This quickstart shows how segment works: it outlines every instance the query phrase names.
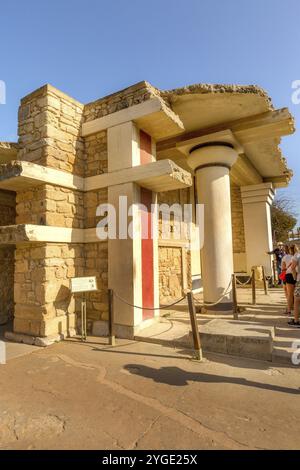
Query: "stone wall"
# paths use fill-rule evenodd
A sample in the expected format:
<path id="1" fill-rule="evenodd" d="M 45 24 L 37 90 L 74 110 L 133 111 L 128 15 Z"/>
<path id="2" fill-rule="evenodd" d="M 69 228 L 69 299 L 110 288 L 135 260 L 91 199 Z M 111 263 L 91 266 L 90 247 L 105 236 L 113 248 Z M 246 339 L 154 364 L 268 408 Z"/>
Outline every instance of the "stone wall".
<path id="1" fill-rule="evenodd" d="M 0 246 L 0 267 L 1 265 L 0 274 L 0 325 L 8 322 L 13 317 L 14 305 L 13 289 L 14 281 L 14 246 Z M 15 224 L 15 193 L 4 191 L 0 191 L 0 224 L 3 226 Z"/>
<path id="2" fill-rule="evenodd" d="M 184 248 L 184 258 L 182 259 L 183 254 L 182 245 L 182 241 L 188 241 L 185 235 L 186 225 L 183 224 L 182 238 L 178 241 L 178 246 L 168 246 L 168 241 L 162 241 L 162 213 L 159 214 L 159 237 L 161 241 L 159 249 L 159 277 L 160 303 L 167 303 L 182 296 L 185 288 L 191 288 L 191 267 L 190 252 Z M 174 204 L 179 204 L 183 210 L 183 205 L 189 203 L 189 189 L 184 189 L 158 193 L 158 204 L 167 204 L 170 206 Z M 174 226 L 174 216 L 171 214 L 170 224 L 171 228 L 170 238 L 173 245 L 176 245 Z M 161 245 L 165 242 L 165 246 Z"/>
<path id="3" fill-rule="evenodd" d="M 29 224 L 46 225 L 73 228 L 84 228 L 84 207 L 83 193 L 79 191 L 75 191 L 57 186 L 46 184 L 24 191 L 18 192 L 16 198 L 16 213 L 17 211 L 16 223 L 20 224 L 25 223 Z"/>
<path id="4" fill-rule="evenodd" d="M 15 292 L 16 300 L 14 332 L 39 336 L 44 336 L 60 333 L 66 333 L 78 324 L 74 315 L 80 312 L 80 296 L 70 296 L 70 278 L 77 276 L 96 275 L 100 292 L 88 295 L 87 310 L 88 323 L 91 328 L 91 321 L 102 319 L 107 315 L 107 244 L 99 242 L 82 245 L 49 243 L 38 246 L 18 246 L 16 254 L 16 267 Z M 47 85 L 22 99 L 19 111 L 19 159 L 62 170 L 84 177 L 92 176 L 107 172 L 107 132 L 103 131 L 85 138 L 80 137 L 82 120 L 90 115 L 89 111 L 83 116 L 84 106 L 51 86 Z M 17 212 L 16 223 L 21 224 L 32 224 L 83 229 L 96 227 L 98 220 L 96 213 L 97 206 L 101 203 L 107 202 L 107 189 L 85 193 L 64 188 L 50 184 L 45 184 L 35 188 L 17 193 Z M 88 106 L 90 111 L 94 106 Z"/>
<path id="5" fill-rule="evenodd" d="M 107 320 L 108 304 L 107 298 L 108 278 L 108 245 L 107 241 L 100 241 L 96 243 L 88 243 L 84 245 L 85 263 L 85 276 L 96 276 L 99 291 L 87 294 L 87 315 L 88 331 L 92 333 L 92 325 L 93 321 L 102 320 Z M 85 228 L 95 228 L 101 217 L 96 217 L 96 210 L 99 204 L 107 203 L 108 199 L 108 192 L 106 187 L 102 189 L 88 192 L 84 194 Z"/>
<path id="6" fill-rule="evenodd" d="M 107 203 L 108 199 L 108 192 L 107 188 L 97 190 L 88 192 L 84 194 L 84 204 L 85 224 L 85 228 L 92 228 L 97 226 L 97 224 L 101 218 L 96 216 L 96 211 L 97 207 L 101 204 Z"/>
<path id="7" fill-rule="evenodd" d="M 184 189 L 180 190 L 175 190 L 163 192 L 158 193 L 158 197 L 157 200 L 159 205 L 166 204 L 171 207 L 174 204 L 179 204 L 182 209 L 182 218 L 184 215 L 184 204 L 189 204 L 189 189 Z M 172 239 L 176 238 L 174 231 L 174 215 L 172 212 L 170 215 L 170 238 Z M 187 225 L 182 221 L 181 230 L 181 240 L 187 240 Z M 159 238 L 162 238 L 162 213 L 160 210 L 159 214 L 158 225 L 159 234 Z"/>
<path id="8" fill-rule="evenodd" d="M 73 173 L 77 175 L 84 176 L 84 145 L 83 140 L 80 136 L 82 119 L 83 105 L 77 101 L 73 99 L 48 84 L 22 99 L 19 111 L 19 144 L 20 148 L 17 158 Z"/>
<path id="9" fill-rule="evenodd" d="M 179 298 L 182 296 L 183 289 L 182 288 L 182 252 L 181 248 L 177 247 L 159 247 L 159 278 L 160 298 L 160 302 L 167 302 L 168 299 Z"/>
<path id="10" fill-rule="evenodd" d="M 104 240 L 103 242 L 93 243 L 89 243 L 84 246 L 85 265 L 84 272 L 86 276 L 92 276 L 96 275 L 97 281 L 98 291 L 87 294 L 87 315 L 88 331 L 92 333 L 92 322 L 99 320 L 108 320 L 108 300 L 107 296 L 108 282 L 108 243 Z"/>
<path id="11" fill-rule="evenodd" d="M 77 276 L 97 276 L 99 292 L 89 294 L 87 298 L 88 329 L 92 332 L 92 321 L 107 320 L 108 247 L 106 242 L 100 242 L 81 244 L 70 244 L 50 243 L 18 244 L 15 256 L 15 307 L 14 332 L 36 336 L 44 336 L 69 333 L 79 326 L 76 316 L 80 311 L 80 296 L 72 296 L 69 289 L 71 278 Z M 167 108 L 167 103 L 163 101 L 160 92 L 146 82 L 141 82 L 126 89 L 84 106 L 48 84 L 22 99 L 19 111 L 19 142 L 18 159 L 33 162 L 43 166 L 58 169 L 83 177 L 90 177 L 108 172 L 107 131 L 102 131 L 85 138 L 81 137 L 81 123 L 90 121 L 144 102 L 154 97 L 161 100 L 163 106 Z M 107 202 L 108 196 L 106 188 L 85 193 L 64 188 L 51 184 L 44 184 L 38 187 L 18 191 L 16 197 L 16 223 L 85 229 L 94 229 L 100 219 L 96 215 L 96 210 L 99 204 Z M 182 290 L 182 282 L 176 285 L 175 277 L 183 276 L 182 262 L 176 246 L 169 254 L 169 264 L 176 266 L 169 274 L 163 260 L 162 276 L 171 275 L 164 288 L 166 295 L 178 297 L 178 289 Z M 162 200 L 166 201 L 173 197 L 175 202 L 189 202 L 184 191 L 177 191 L 172 194 L 166 193 Z"/>
<path id="12" fill-rule="evenodd" d="M 0 263 L 1 267 L 0 274 L 0 325 L 7 323 L 11 319 L 13 318 L 14 304 L 13 288 L 14 282 L 14 247 L 8 246 L 10 247 L 0 247 Z"/>
<path id="13" fill-rule="evenodd" d="M 245 241 L 244 225 L 243 210 L 240 187 L 235 185 L 231 184 L 231 202 L 232 224 L 233 249 L 234 271 L 237 272 L 247 272 L 247 267 Z"/>
<path id="14" fill-rule="evenodd" d="M 233 245 L 233 253 L 245 253 L 245 240 L 244 227 L 243 210 L 240 187 L 231 184 L 231 203 L 232 223 Z"/>
<path id="15" fill-rule="evenodd" d="M 85 157 L 85 176 L 87 177 L 105 173 L 107 173 L 108 169 L 107 139 L 107 130 L 88 136 L 84 139 Z"/>
<path id="16" fill-rule="evenodd" d="M 70 278 L 84 275 L 84 257 L 83 246 L 78 244 L 67 244 L 45 243 L 33 245 L 18 245 L 15 255 L 15 286 L 14 290 L 15 302 L 14 332 L 43 337 L 59 334 L 66 335 L 74 331 L 75 325 L 76 302 L 70 291 Z"/>
<path id="17" fill-rule="evenodd" d="M 161 97 L 160 92 L 146 82 L 142 81 L 132 86 L 85 105 L 84 110 L 84 122 L 90 121 L 127 108 L 131 106 L 136 105 L 148 100 L 154 96 Z"/>

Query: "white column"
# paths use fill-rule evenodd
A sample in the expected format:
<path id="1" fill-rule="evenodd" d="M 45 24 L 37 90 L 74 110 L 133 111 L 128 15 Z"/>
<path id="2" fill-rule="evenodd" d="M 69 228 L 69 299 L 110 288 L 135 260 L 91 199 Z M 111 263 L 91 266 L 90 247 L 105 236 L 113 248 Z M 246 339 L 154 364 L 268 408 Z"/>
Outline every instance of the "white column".
<path id="1" fill-rule="evenodd" d="M 241 187 L 241 191 L 243 207 L 243 212 L 245 233 L 245 237 L 247 264 L 247 270 L 250 274 L 252 266 L 264 266 L 266 275 L 272 275 L 272 257 L 266 253 L 273 250 L 272 230 L 271 221 L 271 213 L 270 209 L 275 195 L 275 192 L 271 183 L 263 183 L 261 184 Z"/>
<path id="2" fill-rule="evenodd" d="M 215 303 L 227 289 L 230 283 L 233 270 L 233 255 L 231 214 L 230 181 L 229 173 L 231 167 L 237 159 L 237 152 L 227 144 L 215 144 L 196 147 L 189 152 L 188 163 L 195 172 L 198 204 L 204 204 L 204 244 L 201 251 L 204 303 Z M 208 310 L 214 312 L 232 312 L 232 292 L 230 288 L 224 299 L 216 306 L 209 307 Z"/>

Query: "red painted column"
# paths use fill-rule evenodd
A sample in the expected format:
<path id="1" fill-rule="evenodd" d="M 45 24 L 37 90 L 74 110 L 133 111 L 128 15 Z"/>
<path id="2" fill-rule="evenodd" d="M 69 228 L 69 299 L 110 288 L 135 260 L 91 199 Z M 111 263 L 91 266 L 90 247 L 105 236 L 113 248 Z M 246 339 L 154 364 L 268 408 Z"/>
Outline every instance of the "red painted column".
<path id="1" fill-rule="evenodd" d="M 152 230 L 151 232 L 152 222 L 152 215 L 151 211 L 152 197 L 152 192 L 144 188 L 141 188 L 141 204 L 146 207 L 142 210 L 141 215 L 142 231 L 143 237 L 141 241 L 142 245 L 142 293 L 143 307 L 152 308 L 154 307 L 154 270 L 153 249 Z M 152 145 L 151 136 L 140 129 L 140 164 L 146 164 L 152 162 Z M 143 310 L 143 320 L 154 317 L 154 312 L 150 310 Z"/>
<path id="2" fill-rule="evenodd" d="M 152 308 L 154 307 L 154 275 L 153 252 L 153 243 L 151 230 L 152 222 L 151 203 L 152 205 L 152 192 L 144 188 L 141 188 L 141 203 L 146 207 L 142 210 L 141 215 L 142 229 L 143 237 L 141 241 L 142 245 L 142 293 L 143 307 Z M 154 312 L 150 310 L 143 310 L 143 320 L 154 317 Z"/>
<path id="3" fill-rule="evenodd" d="M 146 164 L 152 162 L 152 143 L 151 136 L 150 136 L 146 133 L 144 131 L 140 130 L 140 164 Z"/>

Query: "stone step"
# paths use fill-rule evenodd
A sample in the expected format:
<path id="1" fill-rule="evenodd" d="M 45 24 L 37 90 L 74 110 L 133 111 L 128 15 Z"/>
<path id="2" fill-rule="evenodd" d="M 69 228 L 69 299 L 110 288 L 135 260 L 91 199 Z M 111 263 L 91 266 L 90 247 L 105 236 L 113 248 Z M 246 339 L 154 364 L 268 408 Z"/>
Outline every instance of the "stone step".
<path id="1" fill-rule="evenodd" d="M 213 319 L 199 325 L 202 348 L 205 351 L 251 358 L 266 361 L 272 361 L 272 357 L 274 337 L 274 327 L 263 326 L 257 325 L 257 323 L 251 322 L 217 319 Z M 144 330 L 134 337 L 136 340 L 146 342 L 176 347 L 193 348 L 193 344 L 191 332 L 183 331 L 181 325 L 171 324 L 164 321 L 156 324 Z"/>

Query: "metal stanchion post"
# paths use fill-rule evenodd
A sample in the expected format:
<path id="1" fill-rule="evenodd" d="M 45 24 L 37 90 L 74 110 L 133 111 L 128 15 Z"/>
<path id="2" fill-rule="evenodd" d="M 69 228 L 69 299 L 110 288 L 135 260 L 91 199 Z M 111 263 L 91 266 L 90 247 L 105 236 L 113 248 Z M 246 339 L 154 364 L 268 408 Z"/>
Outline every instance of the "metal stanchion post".
<path id="1" fill-rule="evenodd" d="M 196 311 L 194 301 L 193 294 L 191 291 L 187 293 L 188 304 L 189 308 L 190 318 L 192 330 L 194 349 L 195 354 L 195 358 L 200 361 L 202 360 L 202 351 L 200 337 L 199 332 L 196 315 Z"/>
<path id="2" fill-rule="evenodd" d="M 115 330 L 114 317 L 113 298 L 113 291 L 112 289 L 108 289 L 108 297 L 109 317 L 109 344 L 113 346 L 115 346 Z"/>
<path id="3" fill-rule="evenodd" d="M 253 282 L 251 282 L 252 288 L 252 304 L 255 305 L 256 305 L 256 290 L 255 273 L 255 268 L 252 268 L 252 277 L 251 281 Z"/>
<path id="4" fill-rule="evenodd" d="M 232 274 L 232 289 L 233 307 L 233 314 L 234 320 L 238 320 L 238 312 L 237 295 L 236 279 L 236 275 L 234 274 Z"/>

